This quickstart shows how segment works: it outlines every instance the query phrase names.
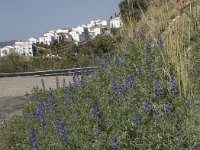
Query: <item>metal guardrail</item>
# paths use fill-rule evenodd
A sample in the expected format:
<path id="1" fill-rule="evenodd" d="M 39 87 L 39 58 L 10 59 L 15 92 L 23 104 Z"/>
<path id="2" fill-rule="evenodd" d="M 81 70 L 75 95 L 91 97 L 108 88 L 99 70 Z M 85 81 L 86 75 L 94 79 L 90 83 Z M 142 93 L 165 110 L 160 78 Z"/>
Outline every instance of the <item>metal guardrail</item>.
<path id="1" fill-rule="evenodd" d="M 38 71 L 34 72 L 25 72 L 9 73 L 0 73 L 0 78 L 7 77 L 11 77 L 26 76 L 48 76 L 52 75 L 50 76 L 55 75 L 69 75 L 74 73 L 75 68 L 71 69 L 70 69 L 54 70 Z M 96 70 L 98 68 L 96 67 L 86 67 L 82 68 L 82 69 L 88 73 L 92 72 L 92 70 Z M 78 72 L 79 74 L 81 70 L 81 68 L 77 68 L 76 68 Z"/>

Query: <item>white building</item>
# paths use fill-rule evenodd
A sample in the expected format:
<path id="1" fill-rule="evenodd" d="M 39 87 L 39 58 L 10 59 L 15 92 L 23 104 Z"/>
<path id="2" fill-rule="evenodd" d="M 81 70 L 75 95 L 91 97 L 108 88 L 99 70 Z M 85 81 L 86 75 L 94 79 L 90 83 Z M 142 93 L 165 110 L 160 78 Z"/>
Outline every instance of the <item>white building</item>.
<path id="1" fill-rule="evenodd" d="M 15 46 L 15 51 L 19 54 L 27 56 L 33 56 L 33 48 L 31 43 L 27 41 L 18 41 L 14 43 L 16 44 L 15 45 L 14 48 Z"/>
<path id="2" fill-rule="evenodd" d="M 39 42 L 39 39 L 37 38 L 32 37 L 27 40 L 32 44 L 36 44 L 35 43 Z"/>
<path id="3" fill-rule="evenodd" d="M 0 56 L 6 56 L 14 52 L 15 52 L 15 48 L 12 46 L 6 46 L 0 49 Z"/>
<path id="4" fill-rule="evenodd" d="M 95 36 L 103 34 L 103 28 L 100 26 L 96 26 L 92 27 L 88 29 L 89 33 L 89 34 L 91 37 L 92 38 L 96 37 Z"/>
<path id="5" fill-rule="evenodd" d="M 81 42 L 85 40 L 85 36 L 82 34 L 80 34 L 76 31 L 72 31 L 69 33 L 72 37 L 72 39 L 76 42 Z"/>
<path id="6" fill-rule="evenodd" d="M 122 25 L 122 19 L 121 21 L 120 17 L 116 17 L 112 19 L 110 19 L 110 28 L 120 28 Z"/>

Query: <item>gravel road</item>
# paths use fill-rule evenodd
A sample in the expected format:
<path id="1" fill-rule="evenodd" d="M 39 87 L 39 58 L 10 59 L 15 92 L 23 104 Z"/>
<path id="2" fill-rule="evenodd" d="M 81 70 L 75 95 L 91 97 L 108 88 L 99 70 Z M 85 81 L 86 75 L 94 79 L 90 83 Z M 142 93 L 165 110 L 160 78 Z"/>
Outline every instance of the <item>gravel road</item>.
<path id="1" fill-rule="evenodd" d="M 4 118 L 10 114 L 14 113 L 15 111 L 20 110 L 25 102 L 26 102 L 25 94 L 27 91 L 30 95 L 34 87 L 38 87 L 40 88 L 42 87 L 41 83 L 41 79 L 43 79 L 45 83 L 46 88 L 53 87 L 51 88 L 55 88 L 56 86 L 56 77 L 54 76 L 50 76 L 46 77 L 16 77 L 0 78 L 0 121 Z M 62 83 L 63 78 L 65 78 L 67 84 L 70 81 L 72 81 L 72 77 L 62 76 L 60 76 L 58 77 L 61 83 Z"/>

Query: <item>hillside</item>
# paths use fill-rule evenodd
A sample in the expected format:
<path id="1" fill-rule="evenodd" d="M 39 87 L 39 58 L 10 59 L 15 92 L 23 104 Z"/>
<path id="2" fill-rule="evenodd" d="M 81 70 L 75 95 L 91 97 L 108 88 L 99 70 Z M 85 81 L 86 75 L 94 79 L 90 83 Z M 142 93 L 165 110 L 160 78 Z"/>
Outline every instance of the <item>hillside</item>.
<path id="1" fill-rule="evenodd" d="M 10 40 L 12 41 L 8 41 L 0 42 L 0 48 L 1 48 L 8 45 L 15 45 L 13 44 L 17 41 L 15 40 Z"/>

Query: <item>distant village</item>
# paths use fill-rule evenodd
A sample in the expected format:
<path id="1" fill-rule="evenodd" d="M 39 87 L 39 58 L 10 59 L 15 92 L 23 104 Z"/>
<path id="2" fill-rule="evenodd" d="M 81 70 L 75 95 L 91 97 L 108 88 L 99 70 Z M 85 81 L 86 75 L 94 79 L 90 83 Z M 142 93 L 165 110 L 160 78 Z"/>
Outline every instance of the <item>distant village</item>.
<path id="1" fill-rule="evenodd" d="M 72 41 L 76 43 L 77 44 L 81 43 L 87 40 L 95 38 L 97 35 L 101 35 L 103 34 L 110 29 L 116 28 L 120 28 L 122 25 L 122 21 L 119 17 L 115 16 L 117 17 L 112 18 L 107 21 L 107 20 L 96 19 L 87 24 L 83 24 L 74 28 L 64 28 L 55 30 L 51 30 L 43 34 L 43 36 L 39 37 L 32 37 L 26 40 L 24 40 L 16 41 L 14 45 L 9 45 L 4 47 L 0 49 L 0 56 L 6 56 L 10 54 L 11 53 L 17 53 L 21 55 L 28 56 L 34 56 L 33 45 L 37 43 L 40 44 L 50 45 L 56 42 L 67 41 Z"/>

